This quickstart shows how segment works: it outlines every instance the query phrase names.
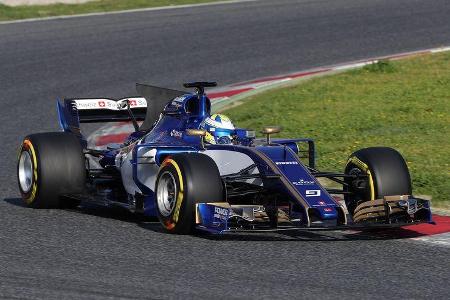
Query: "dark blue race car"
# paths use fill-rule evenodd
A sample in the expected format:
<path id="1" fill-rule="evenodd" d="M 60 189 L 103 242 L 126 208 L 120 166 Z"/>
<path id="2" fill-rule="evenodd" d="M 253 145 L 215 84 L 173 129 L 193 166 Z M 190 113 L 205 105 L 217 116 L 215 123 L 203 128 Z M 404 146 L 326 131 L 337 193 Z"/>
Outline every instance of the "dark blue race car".
<path id="1" fill-rule="evenodd" d="M 220 233 L 243 231 L 264 231 L 310 229 L 316 228 L 381 227 L 399 226 L 432 221 L 429 201 L 413 197 L 410 176 L 405 161 L 396 150 L 384 147 L 365 148 L 351 154 L 343 172 L 325 172 L 315 169 L 314 142 L 309 138 L 287 139 L 273 139 L 272 135 L 281 132 L 279 127 L 268 127 L 261 129 L 266 138 L 256 140 L 254 131 L 235 127 L 228 118 L 219 114 L 211 115 L 211 103 L 204 91 L 205 87 L 216 86 L 214 82 L 185 83 L 184 88 L 195 88 L 193 93 L 137 84 L 137 91 L 143 97 L 132 97 L 119 100 L 107 99 L 66 99 L 58 105 L 59 121 L 63 132 L 33 134 L 25 137 L 19 155 L 17 170 L 20 192 L 27 205 L 36 208 L 74 207 L 85 201 L 107 206 L 120 206 L 148 216 L 157 216 L 165 230 L 174 233 L 191 233 L 196 230 Z M 104 149 L 90 148 L 80 128 L 80 123 L 99 122 L 125 122 L 132 122 L 135 129 L 122 144 L 110 144 Z M 328 188 L 321 184 L 321 177 L 338 184 L 341 188 Z"/>

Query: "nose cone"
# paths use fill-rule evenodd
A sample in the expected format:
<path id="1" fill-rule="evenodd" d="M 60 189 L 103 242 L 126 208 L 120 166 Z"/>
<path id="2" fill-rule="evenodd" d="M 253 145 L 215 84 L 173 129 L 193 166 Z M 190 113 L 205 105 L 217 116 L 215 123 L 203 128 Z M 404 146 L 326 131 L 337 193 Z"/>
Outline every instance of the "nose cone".
<path id="1" fill-rule="evenodd" d="M 323 220 L 331 220 L 336 219 L 338 218 L 338 214 L 337 210 L 335 206 L 321 206 L 319 207 L 315 207 L 313 208 L 317 213 L 320 219 Z"/>

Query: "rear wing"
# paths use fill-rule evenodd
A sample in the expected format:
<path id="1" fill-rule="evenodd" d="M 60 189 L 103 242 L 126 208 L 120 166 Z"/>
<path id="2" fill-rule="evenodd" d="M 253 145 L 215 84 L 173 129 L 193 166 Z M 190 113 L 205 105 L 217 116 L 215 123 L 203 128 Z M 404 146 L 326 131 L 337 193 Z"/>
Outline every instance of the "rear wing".
<path id="1" fill-rule="evenodd" d="M 118 100 L 106 98 L 91 98 L 69 99 L 64 99 L 63 103 L 57 100 L 57 110 L 61 128 L 65 131 L 74 133 L 81 136 L 80 131 L 80 123 L 120 122 L 133 120 L 128 110 L 128 104 L 136 121 L 141 121 L 145 120 L 147 109 L 147 102 L 145 98 L 141 97 L 130 97 L 128 98 L 120 99 Z"/>
<path id="2" fill-rule="evenodd" d="M 132 121 L 127 110 L 127 102 L 129 102 L 130 107 L 136 119 L 141 121 L 145 119 L 147 107 L 147 102 L 145 98 L 141 97 L 131 97 L 118 100 L 110 99 L 65 99 L 64 101 L 66 108 L 69 105 L 72 110 L 76 109 L 79 121 L 79 123 L 113 122 L 120 121 Z"/>
<path id="3" fill-rule="evenodd" d="M 137 92 L 144 97 L 130 97 L 121 99 L 99 98 L 78 98 L 64 99 L 64 102 L 57 101 L 57 109 L 61 128 L 65 131 L 74 133 L 83 139 L 80 130 L 80 123 L 87 123 L 116 122 L 132 121 L 134 123 L 136 130 L 149 130 L 158 119 L 166 104 L 176 97 L 187 93 L 187 92 L 153 86 L 142 84 L 136 84 Z M 136 121 L 143 121 L 139 129 Z"/>

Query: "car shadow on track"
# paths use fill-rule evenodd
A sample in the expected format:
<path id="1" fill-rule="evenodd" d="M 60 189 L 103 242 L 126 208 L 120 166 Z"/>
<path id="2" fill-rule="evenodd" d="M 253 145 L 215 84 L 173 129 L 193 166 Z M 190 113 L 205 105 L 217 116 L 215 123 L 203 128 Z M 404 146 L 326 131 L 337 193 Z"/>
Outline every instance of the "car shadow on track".
<path id="1" fill-rule="evenodd" d="M 152 219 L 148 217 L 145 217 L 142 215 L 132 213 L 127 210 L 123 208 L 117 207 L 105 207 L 98 205 L 86 203 L 82 203 L 81 205 L 76 208 L 72 209 L 54 209 L 57 210 L 63 210 L 63 211 L 95 216 L 99 217 L 112 219 L 124 222 L 134 223 L 138 223 L 144 221 L 152 221 L 157 222 L 158 220 L 156 218 Z M 5 198 L 4 201 L 9 204 L 27 209 L 33 209 L 31 208 L 27 208 L 22 199 L 18 198 Z"/>
<path id="2" fill-rule="evenodd" d="M 356 231 L 350 230 L 320 231 L 297 230 L 293 231 L 254 233 L 230 233 L 218 235 L 199 232 L 195 232 L 194 236 L 201 239 L 221 241 L 322 241 L 339 241 L 370 240 L 390 240 L 412 238 L 416 238 L 424 235 L 415 231 L 403 228 L 391 228 L 389 229 L 380 229 L 360 230 Z M 132 213 L 122 208 L 107 208 L 96 205 L 82 203 L 80 206 L 74 209 L 65 209 L 65 211 L 75 213 L 117 220 L 122 222 L 135 223 L 138 227 L 158 233 L 165 233 L 157 218 L 151 218 L 141 215 Z M 20 207 L 25 209 L 26 207 L 21 198 L 5 198 L 4 201 L 9 204 Z"/>
<path id="3" fill-rule="evenodd" d="M 367 230 L 361 231 L 339 230 L 320 232 L 315 232 L 303 230 L 289 232 L 267 233 L 257 233 L 227 234 L 221 235 L 201 234 L 197 235 L 198 237 L 210 240 L 241 241 L 318 241 L 322 242 L 327 241 L 338 241 L 342 242 L 360 240 L 393 240 L 411 238 L 423 236 L 422 234 L 406 229 L 398 228 L 394 230 L 390 229 L 386 230 Z"/>
<path id="4" fill-rule="evenodd" d="M 247 233 L 237 233 L 215 234 L 206 233 L 198 231 L 194 233 L 195 237 L 202 239 L 220 241 L 318 241 L 322 242 L 327 241 L 339 241 L 343 242 L 347 241 L 364 240 L 392 240 L 412 238 L 423 236 L 423 234 L 404 228 L 392 228 L 388 229 L 380 229 L 360 230 L 356 231 L 352 230 L 332 230 L 320 231 L 299 230 L 275 232 Z M 142 228 L 161 233 L 164 232 L 159 222 L 139 222 L 138 226 Z"/>
<path id="5" fill-rule="evenodd" d="M 25 208 L 26 207 L 25 204 L 24 204 L 22 199 L 18 198 L 4 198 L 3 200 L 8 203 L 12 205 L 15 205 L 16 206 Z"/>

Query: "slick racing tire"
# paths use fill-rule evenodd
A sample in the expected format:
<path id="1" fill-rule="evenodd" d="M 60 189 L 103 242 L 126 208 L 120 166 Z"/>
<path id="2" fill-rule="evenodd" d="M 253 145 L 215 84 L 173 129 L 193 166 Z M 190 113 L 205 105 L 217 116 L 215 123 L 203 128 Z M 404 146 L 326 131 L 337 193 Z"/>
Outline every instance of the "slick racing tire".
<path id="1" fill-rule="evenodd" d="M 170 233 L 183 234 L 188 234 L 193 232 L 195 224 L 195 215 L 196 203 L 215 202 L 224 202 L 224 187 L 217 167 L 215 163 L 210 157 L 203 154 L 195 153 L 183 153 L 181 154 L 176 154 L 166 158 L 161 165 L 157 178 L 155 191 L 157 214 L 160 221 L 166 231 Z"/>
<path id="2" fill-rule="evenodd" d="M 410 174 L 405 161 L 399 152 L 391 148 L 385 147 L 371 147 L 355 151 L 349 158 L 345 170 L 345 174 L 364 174 L 367 178 L 355 179 L 345 179 L 348 185 L 345 189 L 353 193 L 345 195 L 345 202 L 350 213 L 352 214 L 359 203 L 370 200 L 381 199 L 385 196 L 396 195 L 411 195 L 412 190 Z"/>
<path id="3" fill-rule="evenodd" d="M 71 194 L 78 194 L 84 191 L 86 177 L 85 160 L 80 142 L 78 138 L 72 134 L 61 132 L 33 134 L 25 137 L 19 152 L 17 168 L 17 175 L 20 193 L 27 206 L 35 208 L 69 208 L 77 206 L 80 202 L 69 198 L 60 196 Z"/>

